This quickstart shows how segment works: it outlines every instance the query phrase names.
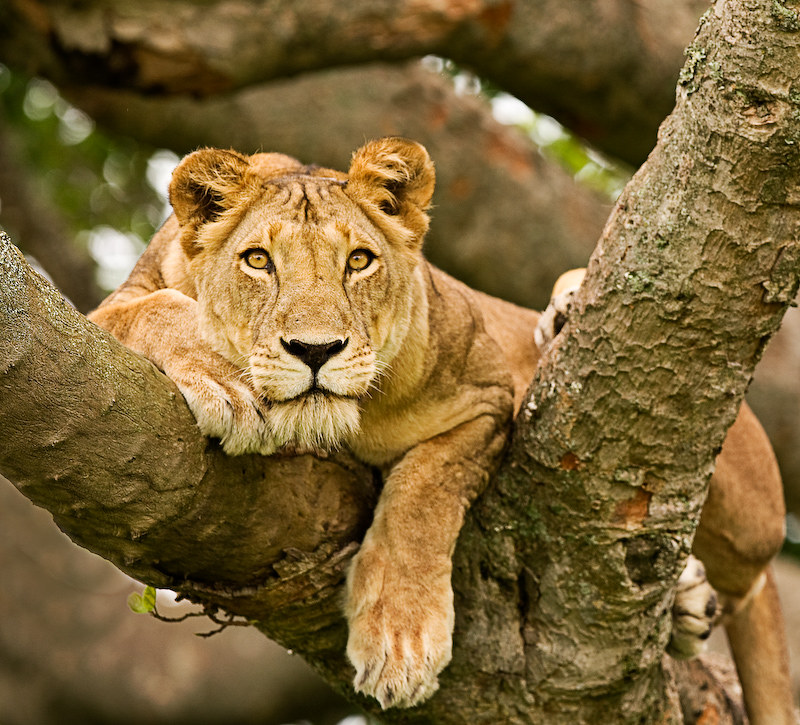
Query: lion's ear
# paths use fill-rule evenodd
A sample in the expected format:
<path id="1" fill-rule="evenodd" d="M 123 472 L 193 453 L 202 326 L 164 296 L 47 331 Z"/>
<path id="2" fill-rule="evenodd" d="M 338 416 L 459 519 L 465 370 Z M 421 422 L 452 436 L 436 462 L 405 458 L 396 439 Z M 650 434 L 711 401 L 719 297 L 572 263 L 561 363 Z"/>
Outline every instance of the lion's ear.
<path id="1" fill-rule="evenodd" d="M 347 193 L 362 205 L 387 231 L 396 232 L 410 244 L 420 243 L 428 227 L 428 216 L 425 212 L 429 207 L 435 184 L 434 166 L 426 150 L 421 144 L 400 137 L 389 137 L 370 142 L 355 152 L 348 174 Z"/>
<path id="2" fill-rule="evenodd" d="M 261 183 L 251 169 L 246 157 L 233 151 L 206 148 L 191 153 L 182 160 L 173 173 L 169 189 L 169 199 L 178 220 L 185 232 L 195 231 L 203 224 L 217 220 L 226 212 L 249 200 Z"/>

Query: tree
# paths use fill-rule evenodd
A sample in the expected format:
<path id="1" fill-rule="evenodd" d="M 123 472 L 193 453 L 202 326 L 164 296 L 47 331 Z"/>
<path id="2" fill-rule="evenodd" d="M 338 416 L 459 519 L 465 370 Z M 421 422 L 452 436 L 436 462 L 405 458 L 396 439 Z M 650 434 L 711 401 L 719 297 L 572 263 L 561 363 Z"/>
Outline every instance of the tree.
<path id="1" fill-rule="evenodd" d="M 442 676 L 442 691 L 416 712 L 387 712 L 386 721 L 441 722 L 682 721 L 675 694 L 689 691 L 687 672 L 661 661 L 668 632 L 666 613 L 671 587 L 693 534 L 711 464 L 765 345 L 797 290 L 797 98 L 791 90 L 800 75 L 795 53 L 800 22 L 794 10 L 780 3 L 727 1 L 708 12 L 681 74 L 677 107 L 661 130 L 659 144 L 621 197 L 604 231 L 567 333 L 539 370 L 508 456 L 493 483 L 468 518 L 456 554 L 457 637 L 454 661 Z M 28 270 L 6 240 L 2 248 L 0 352 L 3 386 L 0 407 L 8 432 L 0 446 L 0 468 L 28 497 L 49 509 L 69 536 L 146 582 L 177 589 L 196 601 L 255 620 L 258 628 L 301 654 L 346 693 L 350 676 L 343 658 L 344 630 L 337 603 L 344 569 L 368 523 L 377 488 L 370 472 L 345 456 L 326 459 L 227 458 L 200 439 L 187 409 L 167 379 L 85 322 Z M 646 544 L 657 555 L 663 579 L 632 581 L 625 554 Z M 648 500 L 646 519 L 614 522 L 621 503 Z M 475 27 L 448 34 L 466 44 Z M 601 627 L 584 627 L 597 621 L 596 602 L 602 602 Z M 648 478 L 660 481 L 655 492 L 643 487 Z"/>

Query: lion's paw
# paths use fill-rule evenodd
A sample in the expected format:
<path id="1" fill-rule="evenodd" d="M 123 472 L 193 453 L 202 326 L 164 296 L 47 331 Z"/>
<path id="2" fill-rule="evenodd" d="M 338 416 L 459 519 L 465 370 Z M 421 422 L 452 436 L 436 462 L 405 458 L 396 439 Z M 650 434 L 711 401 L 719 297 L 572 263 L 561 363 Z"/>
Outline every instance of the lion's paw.
<path id="1" fill-rule="evenodd" d="M 390 707 L 413 707 L 431 696 L 439 688 L 437 676 L 450 661 L 452 652 L 453 598 L 448 575 L 421 584 L 420 580 L 396 568 L 368 562 L 368 557 L 359 557 L 354 562 L 349 580 L 348 607 L 349 635 L 347 646 L 347 654 L 355 669 L 354 687 L 357 692 L 376 698 L 384 710 Z"/>
<path id="2" fill-rule="evenodd" d="M 402 631 L 384 622 L 378 622 L 373 613 L 351 622 L 347 653 L 357 672 L 353 682 L 356 692 L 376 698 L 383 709 L 394 707 L 413 707 L 429 697 L 439 688 L 437 675 L 451 659 L 450 634 L 444 626 L 437 627 L 444 631 L 436 632 L 436 624 L 429 633 L 423 631 L 427 625 L 422 625 L 413 631 Z"/>
<path id="3" fill-rule="evenodd" d="M 245 382 L 230 376 L 221 379 L 213 375 L 196 374 L 190 379 L 174 379 L 186 401 L 204 435 L 219 439 L 224 451 L 231 456 L 252 453 L 269 455 L 275 452 L 276 446 L 268 421 L 269 411 L 267 405 L 260 401 L 250 386 Z"/>
<path id="4" fill-rule="evenodd" d="M 580 268 L 571 270 L 561 275 L 554 286 L 549 304 L 540 316 L 534 334 L 535 341 L 540 350 L 544 350 L 562 329 L 568 319 L 568 313 L 571 302 L 585 275 L 585 269 Z"/>
<path id="5" fill-rule="evenodd" d="M 690 556 L 683 571 L 679 577 L 676 595 L 672 610 L 673 618 L 672 632 L 668 651 L 674 658 L 687 659 L 695 656 L 701 652 L 719 614 L 718 595 L 708 582 L 703 564 L 693 556 Z"/>

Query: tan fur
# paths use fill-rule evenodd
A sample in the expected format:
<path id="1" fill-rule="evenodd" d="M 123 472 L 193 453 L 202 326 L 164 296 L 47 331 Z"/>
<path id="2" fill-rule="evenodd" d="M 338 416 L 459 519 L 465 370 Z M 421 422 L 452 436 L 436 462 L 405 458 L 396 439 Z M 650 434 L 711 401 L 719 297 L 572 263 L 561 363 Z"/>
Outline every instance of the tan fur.
<path id="1" fill-rule="evenodd" d="M 436 690 L 438 674 L 450 659 L 453 612 L 451 556 L 466 508 L 485 484 L 503 449 L 512 416 L 539 360 L 533 336 L 538 314 L 475 292 L 428 264 L 420 254 L 434 182 L 433 166 L 423 146 L 394 137 L 369 143 L 355 153 L 348 173 L 306 167 L 285 156 L 270 153 L 246 157 L 231 151 L 201 150 L 185 158 L 174 173 L 169 195 L 175 213 L 156 235 L 129 278 L 90 318 L 159 366 L 178 384 L 205 434 L 219 439 L 227 453 L 326 450 L 346 445 L 362 460 L 383 469 L 385 484 L 372 524 L 350 570 L 346 611 L 350 629 L 348 652 L 356 670 L 355 688 L 378 699 L 383 706 L 412 706 Z M 297 351 L 335 349 L 314 373 Z M 271 267 L 255 270 L 245 262 L 249 249 L 262 249 L 270 255 Z M 349 254 L 364 248 L 375 257 L 364 269 L 348 270 Z"/>
<path id="2" fill-rule="evenodd" d="M 788 653 L 782 614 L 772 578 L 771 562 L 782 546 L 785 532 L 785 510 L 781 477 L 770 442 L 753 412 L 745 402 L 728 433 L 718 458 L 694 541 L 693 552 L 703 563 L 708 580 L 719 597 L 719 607 L 714 607 L 714 598 L 696 596 L 704 590 L 691 556 L 679 583 L 671 650 L 678 655 L 696 654 L 699 641 L 690 642 L 693 626 L 701 639 L 708 634 L 703 620 L 703 609 L 709 625 L 714 618 L 714 609 L 721 611 L 738 669 L 751 725 L 791 725 L 796 724 L 789 672 Z M 554 286 L 552 302 L 540 319 L 536 334 L 544 347 L 558 332 L 553 323 L 557 314 L 568 316 L 568 307 L 585 274 L 585 270 L 579 269 L 563 274 Z"/>

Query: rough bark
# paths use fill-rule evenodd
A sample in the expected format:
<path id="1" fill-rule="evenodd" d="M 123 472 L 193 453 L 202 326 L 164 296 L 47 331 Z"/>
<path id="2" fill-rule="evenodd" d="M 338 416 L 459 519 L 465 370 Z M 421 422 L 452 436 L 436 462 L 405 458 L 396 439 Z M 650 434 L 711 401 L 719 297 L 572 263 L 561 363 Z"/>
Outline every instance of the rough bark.
<path id="1" fill-rule="evenodd" d="M 646 698 L 657 692 L 658 660 L 666 633 L 641 625 L 665 606 L 663 577 L 673 577 L 691 543 L 713 461 L 765 345 L 797 290 L 800 216 L 797 180 L 798 98 L 791 92 L 800 77 L 796 56 L 800 26 L 794 11 L 772 3 L 716 3 L 707 15 L 683 69 L 677 107 L 661 129 L 659 145 L 622 195 L 594 254 L 566 336 L 543 363 L 533 387 L 527 426 L 520 426 L 510 461 L 497 479 L 508 495 L 521 491 L 512 510 L 532 512 L 528 521 L 505 521 L 522 532 L 515 540 L 518 551 L 535 541 L 525 561 L 533 573 L 529 670 L 542 678 L 537 694 L 558 704 L 558 711 L 590 681 L 597 690 L 620 693 L 618 722 L 634 722 L 644 703 L 636 698 L 637 684 L 650 680 Z M 588 718 L 584 701 L 575 709 L 588 721 L 602 721 L 602 709 Z M 503 520 L 494 514 L 485 529 L 495 531 Z M 597 601 L 603 601 L 601 622 L 597 620 Z M 605 552 L 601 563 L 595 557 L 598 546 Z M 541 485 L 523 488 L 530 477 Z"/>
<path id="2" fill-rule="evenodd" d="M 455 652 L 436 697 L 414 712 L 388 712 L 388 722 L 680 722 L 683 716 L 675 695 L 687 682 L 662 667 L 672 583 L 691 541 L 711 465 L 761 352 L 798 286 L 798 143 L 798 19 L 793 10 L 769 0 L 730 2 L 715 4 L 684 68 L 678 107 L 662 131 L 659 147 L 628 187 L 606 228 L 568 332 L 541 367 L 506 463 L 468 519 L 458 545 L 454 569 L 457 609 Z M 0 413 L 8 431 L 0 442 L 0 469 L 33 500 L 48 508 L 67 533 L 136 576 L 259 621 L 259 628 L 307 657 L 333 683 L 348 693 L 350 673 L 342 658 L 345 634 L 337 600 L 346 563 L 369 520 L 376 487 L 369 472 L 346 460 L 227 458 L 198 435 L 188 411 L 169 381 L 59 303 L 57 296 L 27 271 L 6 240 L 1 249 Z M 734 722 L 722 699 L 712 707 L 722 722 Z"/>
<path id="3" fill-rule="evenodd" d="M 564 0 L 512 1 L 508 0 L 430 1 L 321 3 L 314 0 L 263 3 L 256 0 L 235 0 L 198 3 L 190 0 L 59 4 L 30 0 L 13 0 L 0 8 L 0 60 L 14 67 L 50 77 L 62 88 L 78 82 L 108 88 L 126 88 L 150 94 L 211 94 L 329 67 L 362 64 L 378 60 L 397 61 L 436 53 L 468 66 L 539 110 L 550 113 L 600 148 L 632 163 L 640 163 L 654 144 L 656 128 L 673 104 L 672 91 L 684 48 L 706 4 L 701 0 L 683 0 L 667 3 L 662 0 Z"/>

